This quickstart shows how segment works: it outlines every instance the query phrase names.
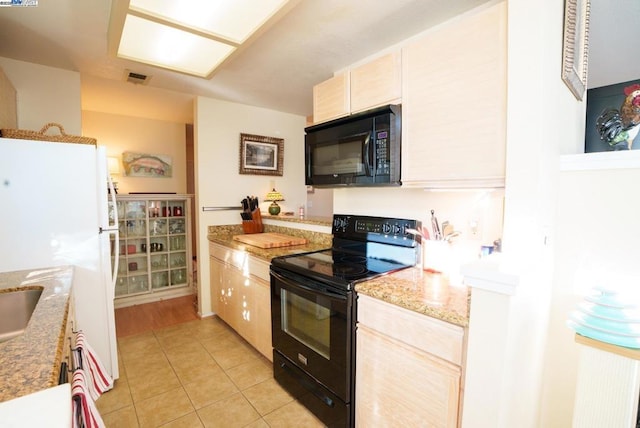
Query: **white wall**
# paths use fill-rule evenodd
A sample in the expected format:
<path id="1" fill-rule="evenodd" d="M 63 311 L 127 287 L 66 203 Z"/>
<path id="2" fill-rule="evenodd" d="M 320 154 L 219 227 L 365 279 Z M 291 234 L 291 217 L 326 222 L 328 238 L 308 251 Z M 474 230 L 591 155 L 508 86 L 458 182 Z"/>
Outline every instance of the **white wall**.
<path id="1" fill-rule="evenodd" d="M 195 96 L 191 94 L 162 89 L 152 86 L 102 78 L 84 74 L 81 80 L 82 110 L 95 111 L 133 117 L 139 117 L 177 123 L 193 124 L 193 107 Z"/>
<path id="2" fill-rule="evenodd" d="M 640 228 L 637 224 L 640 213 L 640 202 L 634 197 L 640 177 L 640 169 L 622 169 L 616 170 L 573 171 L 562 172 L 559 183 L 558 225 L 556 237 L 556 260 L 548 342 L 549 350 L 546 363 L 544 406 L 545 426 L 571 426 L 580 349 L 574 340 L 574 332 L 566 326 L 566 321 L 584 293 L 596 286 L 600 286 L 623 289 L 632 285 L 636 291 L 640 278 L 640 267 L 637 262 L 640 257 Z"/>
<path id="3" fill-rule="evenodd" d="M 468 350 L 468 367 L 492 367 L 494 371 L 487 377 L 495 381 L 477 384 L 477 389 L 468 381 L 465 399 L 465 413 L 464 426 L 521 427 L 570 427 L 573 400 L 563 392 L 575 389 L 575 385 L 566 385 L 567 376 L 557 376 L 559 367 L 572 357 L 555 348 L 554 337 L 564 334 L 564 325 L 558 325 L 548 318 L 553 307 L 554 266 L 565 262 L 554 254 L 560 154 L 578 152 L 582 144 L 584 128 L 584 104 L 577 101 L 560 79 L 564 0 L 546 0 L 535 2 L 520 0 L 508 0 L 508 91 L 507 170 L 504 221 L 504 253 L 510 266 L 519 278 L 516 295 L 506 298 L 502 295 L 483 293 L 482 300 L 472 298 L 472 315 L 470 331 L 474 329 L 474 311 L 482 304 L 486 313 L 481 314 L 481 324 L 496 314 L 502 314 L 500 331 L 483 331 L 489 340 L 493 334 L 500 334 L 500 347 L 486 346 L 491 340 Z M 481 409 L 487 405 L 495 406 L 489 411 Z M 478 419 L 478 413 L 491 417 Z M 483 397 L 493 397 L 488 404 Z"/>
<path id="4" fill-rule="evenodd" d="M 211 225 L 232 224 L 241 224 L 239 211 L 202 212 L 202 207 L 215 207 L 240 206 L 240 201 L 248 195 L 257 197 L 262 201 L 272 186 L 282 193 L 285 199 L 281 204 L 282 211 L 296 211 L 298 207 L 306 202 L 306 188 L 304 184 L 304 137 L 305 117 L 198 96 L 195 107 L 194 136 L 195 141 L 197 233 L 199 261 L 198 278 L 200 314 L 207 315 L 211 313 L 209 279 L 207 227 Z M 284 161 L 283 176 L 239 175 L 240 139 L 241 132 L 251 134 L 284 139 Z M 260 202 L 260 208 L 264 213 L 270 203 Z"/>
<path id="5" fill-rule="evenodd" d="M 125 194 L 131 192 L 165 192 L 186 193 L 187 189 L 186 164 L 186 137 L 185 124 L 165 121 L 98 112 L 84 110 L 82 114 L 82 130 L 85 135 L 96 138 L 99 145 L 107 146 L 107 156 L 119 158 L 122 174 L 113 178 L 118 182 L 119 194 Z M 172 158 L 173 172 L 172 177 L 151 178 L 143 177 L 125 177 L 122 165 L 122 155 L 125 151 L 144 153 L 167 155 Z"/>
<path id="6" fill-rule="evenodd" d="M 307 203 L 306 212 L 307 216 L 324 217 L 331 217 L 333 213 L 333 189 L 313 188 L 312 192 L 307 194 Z"/>
<path id="7" fill-rule="evenodd" d="M 540 331 L 539 338 L 545 348 L 542 372 L 542 387 L 538 422 L 540 427 L 570 427 L 573 411 L 579 352 L 565 323 L 570 304 L 564 277 L 566 266 L 573 263 L 573 254 L 565 250 L 566 239 L 571 241 L 582 236 L 581 228 L 574 229 L 577 235 L 566 237 L 565 228 L 581 224 L 577 217 L 586 214 L 577 209 L 575 219 L 562 215 L 568 201 L 563 178 L 557 168 L 558 154 L 584 153 L 584 136 L 586 112 L 586 102 L 580 102 L 572 95 L 560 77 L 562 55 L 551 55 L 551 52 L 562 52 L 564 0 L 545 0 L 542 21 L 545 27 L 541 37 L 540 48 L 545 52 L 544 79 L 544 96 L 538 109 L 543 112 L 542 121 L 546 126 L 542 127 L 539 143 L 546 157 L 541 159 L 539 177 L 543 186 L 539 191 L 540 205 L 543 210 L 541 220 L 545 228 L 549 224 L 551 249 L 540 261 L 549 267 L 548 259 L 552 258 L 554 270 L 543 275 L 545 287 L 551 281 L 551 290 L 546 331 Z M 522 1 L 514 31 L 522 31 L 517 24 L 529 20 L 529 9 L 532 2 Z M 530 290 L 533 294 L 539 286 L 538 281 L 530 283 Z M 599 198 L 605 195 L 601 192 L 589 192 L 591 197 Z M 568 193 L 581 193 L 581 189 L 569 187 Z M 522 54 L 522 62 L 527 61 Z M 554 219 L 547 223 L 548 218 Z"/>
<path id="8" fill-rule="evenodd" d="M 0 57 L 0 65 L 16 90 L 17 94 L 17 112 L 18 128 L 28 130 L 39 131 L 46 123 L 53 122 L 61 124 L 68 135 L 81 135 L 81 112 L 80 73 Z M 53 131 L 58 132 L 55 128 Z"/>
<path id="9" fill-rule="evenodd" d="M 502 321 L 507 325 L 502 335 L 504 342 L 504 360 L 494 384 L 488 389 L 470 391 L 470 395 L 486 395 L 495 397 L 494 405 L 498 408 L 494 420 L 485 421 L 497 427 L 521 426 L 526 427 L 538 426 L 539 411 L 549 303 L 553 265 L 549 255 L 552 250 L 545 239 L 551 232 L 556 191 L 551 184 L 557 176 L 559 139 L 563 131 L 554 129 L 555 118 L 548 116 L 560 85 L 558 55 L 547 61 L 551 49 L 558 51 L 561 40 L 562 1 L 550 0 L 533 3 L 517 0 L 508 0 L 508 96 L 507 153 L 507 175 L 505 197 L 504 249 L 512 266 L 520 275 L 518 294 L 509 299 L 510 309 L 505 313 L 509 316 Z M 493 349 L 469 349 L 469 366 L 475 366 L 479 360 L 491 358 Z M 465 408 L 465 426 L 484 426 L 466 417 L 473 414 L 473 396 L 464 397 L 470 408 Z M 484 310 L 499 312 L 489 301 Z M 547 9 L 559 11 L 560 15 L 547 16 Z M 470 329 L 475 327 L 472 319 Z"/>

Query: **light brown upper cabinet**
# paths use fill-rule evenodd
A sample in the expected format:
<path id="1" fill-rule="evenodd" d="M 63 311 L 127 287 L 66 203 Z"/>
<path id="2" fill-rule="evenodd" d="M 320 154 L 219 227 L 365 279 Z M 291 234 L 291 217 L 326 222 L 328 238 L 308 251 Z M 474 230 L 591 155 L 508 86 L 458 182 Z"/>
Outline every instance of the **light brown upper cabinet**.
<path id="1" fill-rule="evenodd" d="M 402 185 L 439 188 L 504 187 L 506 134 L 506 49 L 506 1 L 450 21 L 402 48 L 403 126 Z"/>
<path id="2" fill-rule="evenodd" d="M 401 102 L 401 92 L 402 88 L 401 81 L 401 53 L 397 51 L 379 57 L 362 65 L 356 66 L 337 74 L 333 77 L 315 86 L 313 90 L 314 116 L 314 123 L 320 123 L 386 104 L 395 104 Z"/>
<path id="3" fill-rule="evenodd" d="M 352 69 L 350 73 L 350 82 L 351 112 L 353 113 L 365 110 L 382 105 L 396 103 L 400 103 L 401 93 L 401 53 L 398 51 L 380 57 L 367 63 Z"/>
<path id="4" fill-rule="evenodd" d="M 329 79 L 314 86 L 313 91 L 313 117 L 314 123 L 320 123 L 348 115 L 350 110 L 348 87 L 349 87 L 349 72 L 342 72 Z"/>

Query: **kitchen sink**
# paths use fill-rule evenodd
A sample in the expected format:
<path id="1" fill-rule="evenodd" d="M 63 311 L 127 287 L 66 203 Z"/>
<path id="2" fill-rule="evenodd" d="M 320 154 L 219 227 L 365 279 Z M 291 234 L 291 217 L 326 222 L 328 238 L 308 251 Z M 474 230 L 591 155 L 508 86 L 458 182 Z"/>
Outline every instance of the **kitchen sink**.
<path id="1" fill-rule="evenodd" d="M 26 328 L 43 291 L 43 287 L 24 289 L 0 293 L 0 342 L 6 341 L 18 336 L 23 333 Z"/>

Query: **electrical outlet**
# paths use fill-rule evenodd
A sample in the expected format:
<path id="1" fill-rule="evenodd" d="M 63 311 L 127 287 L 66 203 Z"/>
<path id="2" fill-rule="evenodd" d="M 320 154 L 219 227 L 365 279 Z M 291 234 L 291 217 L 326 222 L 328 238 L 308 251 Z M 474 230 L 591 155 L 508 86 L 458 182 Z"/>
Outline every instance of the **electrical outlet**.
<path id="1" fill-rule="evenodd" d="M 479 223 L 477 219 L 476 219 L 469 221 L 469 227 L 470 235 L 472 236 L 476 236 L 478 235 L 479 227 Z"/>

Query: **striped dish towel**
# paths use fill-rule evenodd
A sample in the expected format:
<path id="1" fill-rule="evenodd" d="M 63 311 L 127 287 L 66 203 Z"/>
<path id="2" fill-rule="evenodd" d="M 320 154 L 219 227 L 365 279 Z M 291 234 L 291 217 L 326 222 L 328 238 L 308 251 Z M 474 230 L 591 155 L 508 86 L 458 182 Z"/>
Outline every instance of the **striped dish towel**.
<path id="1" fill-rule="evenodd" d="M 105 425 L 97 409 L 93 400 L 86 390 L 86 380 L 84 370 L 78 367 L 74 372 L 72 383 L 72 428 L 105 428 Z"/>
<path id="2" fill-rule="evenodd" d="M 83 333 L 80 330 L 76 335 L 75 341 L 76 347 L 80 354 L 83 369 L 87 372 L 88 376 L 87 383 L 87 388 L 93 400 L 97 400 L 101 394 L 113 388 L 113 380 L 106 370 L 85 338 Z"/>

